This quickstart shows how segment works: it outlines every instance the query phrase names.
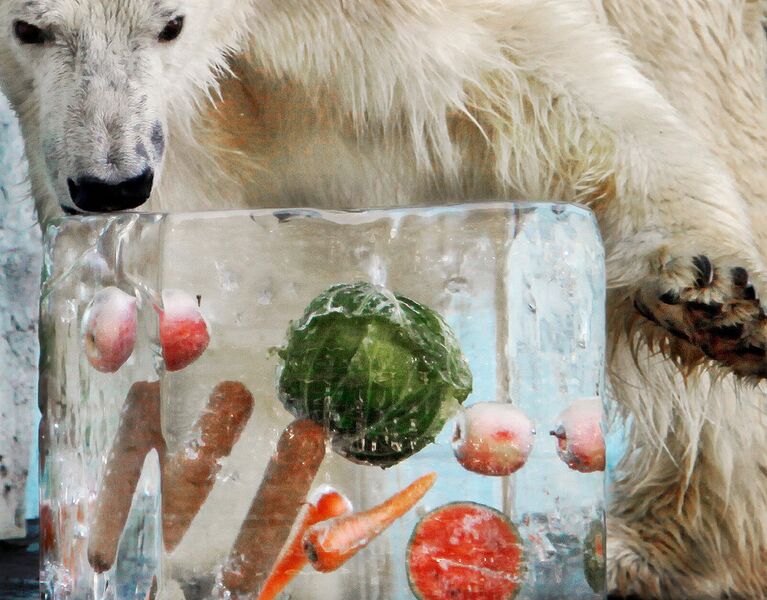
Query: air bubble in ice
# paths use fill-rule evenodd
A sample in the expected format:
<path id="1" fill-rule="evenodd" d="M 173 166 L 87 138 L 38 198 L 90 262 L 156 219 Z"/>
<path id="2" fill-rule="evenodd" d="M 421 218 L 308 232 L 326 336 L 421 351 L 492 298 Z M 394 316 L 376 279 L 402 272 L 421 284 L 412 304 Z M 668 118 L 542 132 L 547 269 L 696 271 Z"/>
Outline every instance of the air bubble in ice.
<path id="1" fill-rule="evenodd" d="M 258 304 L 263 305 L 269 305 L 271 302 L 273 297 L 273 293 L 271 289 L 267 289 L 262 291 L 257 300 Z"/>
<path id="2" fill-rule="evenodd" d="M 238 274 L 217 263 L 216 266 L 218 276 L 219 284 L 222 290 L 226 292 L 233 292 L 239 289 L 240 279 Z"/>
<path id="3" fill-rule="evenodd" d="M 395 239 L 399 233 L 401 222 L 401 217 L 394 217 L 391 222 L 390 232 L 389 234 L 390 240 Z"/>
<path id="4" fill-rule="evenodd" d="M 81 524 L 77 524 L 74 529 L 74 535 L 75 539 L 86 539 L 88 532 L 88 526 Z"/>
<path id="5" fill-rule="evenodd" d="M 447 291 L 454 294 L 467 292 L 468 286 L 468 282 L 466 278 L 460 276 L 456 276 L 451 278 L 447 280 L 446 287 Z"/>
<path id="6" fill-rule="evenodd" d="M 64 304 L 64 310 L 60 313 L 59 317 L 63 323 L 71 322 L 77 318 L 78 310 L 78 305 L 79 303 L 75 300 L 67 300 Z"/>
<path id="7" fill-rule="evenodd" d="M 366 246 L 360 246 L 355 248 L 353 252 L 354 256 L 357 260 L 363 260 L 368 258 L 370 254 L 370 249 Z"/>
<path id="8" fill-rule="evenodd" d="M 224 483 L 229 482 L 235 482 L 239 480 L 240 476 L 238 471 L 231 471 L 233 472 L 223 475 L 219 474 L 217 477 L 218 480 Z"/>
<path id="9" fill-rule="evenodd" d="M 379 255 L 373 255 L 369 269 L 368 268 L 371 284 L 383 286 L 386 284 L 387 276 L 387 269 L 385 264 Z"/>

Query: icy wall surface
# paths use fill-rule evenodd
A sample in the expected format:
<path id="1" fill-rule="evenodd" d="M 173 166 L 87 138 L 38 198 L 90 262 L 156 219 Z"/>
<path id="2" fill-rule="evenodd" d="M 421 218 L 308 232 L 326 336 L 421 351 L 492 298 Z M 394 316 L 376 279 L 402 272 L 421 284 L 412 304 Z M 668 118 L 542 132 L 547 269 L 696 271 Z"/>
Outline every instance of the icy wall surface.
<path id="1" fill-rule="evenodd" d="M 32 445 L 36 399 L 38 342 L 37 336 L 38 298 L 41 248 L 39 230 L 36 224 L 26 178 L 26 162 L 23 156 L 23 147 L 16 120 L 4 98 L 0 97 L 0 375 L 0 500 L 0 540 L 25 535 L 25 489 Z"/>

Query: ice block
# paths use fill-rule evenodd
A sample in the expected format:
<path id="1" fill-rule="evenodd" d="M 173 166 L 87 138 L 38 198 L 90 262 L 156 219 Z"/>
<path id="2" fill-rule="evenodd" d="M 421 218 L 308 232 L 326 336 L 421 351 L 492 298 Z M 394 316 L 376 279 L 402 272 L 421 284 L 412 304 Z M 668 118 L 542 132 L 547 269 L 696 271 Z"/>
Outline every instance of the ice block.
<path id="1" fill-rule="evenodd" d="M 283 432 L 300 414 L 279 392 L 288 338 L 313 301 L 337 284 L 362 285 L 425 307 L 444 322 L 470 372 L 470 389 L 462 379 L 460 392 L 424 441 L 406 437 L 414 451 L 397 453 L 397 460 L 370 461 L 364 436 L 355 447 L 366 452 L 339 452 L 329 427 L 326 453 L 314 457 L 310 493 L 327 486 L 342 493 L 360 515 L 382 504 L 428 473 L 437 473 L 432 488 L 332 572 L 318 572 L 307 563 L 289 578 L 280 598 L 298 600 L 437 599 L 464 584 L 473 586 L 472 598 L 603 598 L 604 534 L 604 471 L 598 467 L 585 471 L 562 459 L 557 421 L 574 403 L 604 399 L 605 278 L 603 249 L 593 214 L 584 208 L 568 204 L 489 202 L 439 207 L 358 211 L 272 210 L 232 211 L 163 215 L 131 214 L 61 218 L 46 229 L 41 331 L 42 460 L 41 491 L 46 531 L 42 561 L 43 587 L 49 598 L 198 600 L 212 598 L 258 598 L 258 589 L 230 591 L 222 587 L 222 576 Z M 360 431 L 373 431 L 370 402 L 359 381 L 376 390 L 393 382 L 403 401 L 416 402 L 404 390 L 428 396 L 436 383 L 423 374 L 434 355 L 421 351 L 411 337 L 375 317 L 359 335 L 350 324 L 310 341 L 319 353 L 343 346 L 341 335 L 355 341 L 343 377 L 327 380 L 355 392 L 337 396 L 351 411 L 359 401 Z M 513 404 L 517 410 L 497 414 L 523 414 L 536 432 L 510 474 L 482 473 L 482 460 L 459 461 L 455 453 L 456 427 L 477 411 L 466 410 L 477 403 Z M 129 357 L 112 373 L 95 368 L 85 350 L 83 318 L 94 296 L 112 286 L 135 299 L 135 336 Z M 455 587 L 426 585 L 423 551 L 416 566 L 412 551 L 415 531 L 422 551 L 430 516 L 451 505 L 480 507 L 475 514 L 493 516 L 493 526 L 457 530 L 453 540 L 475 535 L 477 547 L 445 539 L 437 543 L 432 568 Z M 180 339 L 198 339 L 201 322 L 209 335 L 189 364 L 173 370 L 166 368 L 168 343 L 160 334 L 160 317 L 172 298 L 179 298 L 191 325 L 178 328 Z M 471 438 L 498 435 L 498 442 L 480 444 L 483 453 L 513 452 L 518 427 L 505 428 L 502 417 L 473 431 Z M 478 556 L 481 548 L 492 548 L 494 527 L 519 548 L 518 568 Z M 155 391 L 144 421 L 125 418 L 136 383 Z M 105 539 L 115 546 L 108 560 L 89 561 L 89 548 Z M 130 459 L 137 474 L 124 491 L 110 497 L 126 467 Z M 219 394 L 223 384 L 237 390 L 238 405 L 230 410 Z M 127 514 L 104 523 L 104 496 Z M 315 418 L 326 399 L 310 384 Z M 386 335 L 384 350 L 370 351 L 371 336 Z M 259 521 L 246 537 L 258 543 Z"/>

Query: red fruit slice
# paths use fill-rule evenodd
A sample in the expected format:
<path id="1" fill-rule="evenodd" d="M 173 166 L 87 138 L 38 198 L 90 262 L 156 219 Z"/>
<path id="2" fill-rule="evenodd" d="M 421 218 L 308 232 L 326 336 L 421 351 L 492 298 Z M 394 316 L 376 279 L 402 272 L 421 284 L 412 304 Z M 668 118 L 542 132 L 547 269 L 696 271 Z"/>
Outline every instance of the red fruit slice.
<path id="1" fill-rule="evenodd" d="M 419 600 L 512 600 L 519 591 L 524 569 L 521 539 L 516 528 L 506 516 L 494 509 L 477 503 L 459 502 L 442 506 L 423 517 L 416 527 L 408 544 L 407 567 L 411 589 Z"/>
<path id="2" fill-rule="evenodd" d="M 180 290 L 165 290 L 162 294 L 163 308 L 155 307 L 159 317 L 159 338 L 165 366 L 168 371 L 177 371 L 185 368 L 199 358 L 208 346 L 210 339 L 207 325 L 200 311 L 196 298 L 190 294 Z"/>

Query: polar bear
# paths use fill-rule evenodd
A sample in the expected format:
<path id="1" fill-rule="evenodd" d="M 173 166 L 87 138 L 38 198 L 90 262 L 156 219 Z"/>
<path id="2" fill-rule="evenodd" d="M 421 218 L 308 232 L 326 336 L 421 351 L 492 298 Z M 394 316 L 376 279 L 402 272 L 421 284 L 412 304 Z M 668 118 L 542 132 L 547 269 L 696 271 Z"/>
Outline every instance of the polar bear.
<path id="1" fill-rule="evenodd" d="M 767 598 L 767 423 L 760 383 L 767 375 L 767 320 L 759 299 L 767 297 L 764 253 L 767 219 L 761 208 L 767 193 L 764 7 L 755 0 L 9 0 L 0 0 L 0 82 L 21 120 L 40 220 L 61 213 L 136 209 L 162 211 L 268 206 L 348 207 L 420 204 L 495 198 L 577 200 L 597 214 L 608 255 L 609 369 L 614 396 L 624 415 L 631 417 L 630 450 L 622 461 L 609 517 L 608 584 L 613 594 L 666 599 Z"/>

